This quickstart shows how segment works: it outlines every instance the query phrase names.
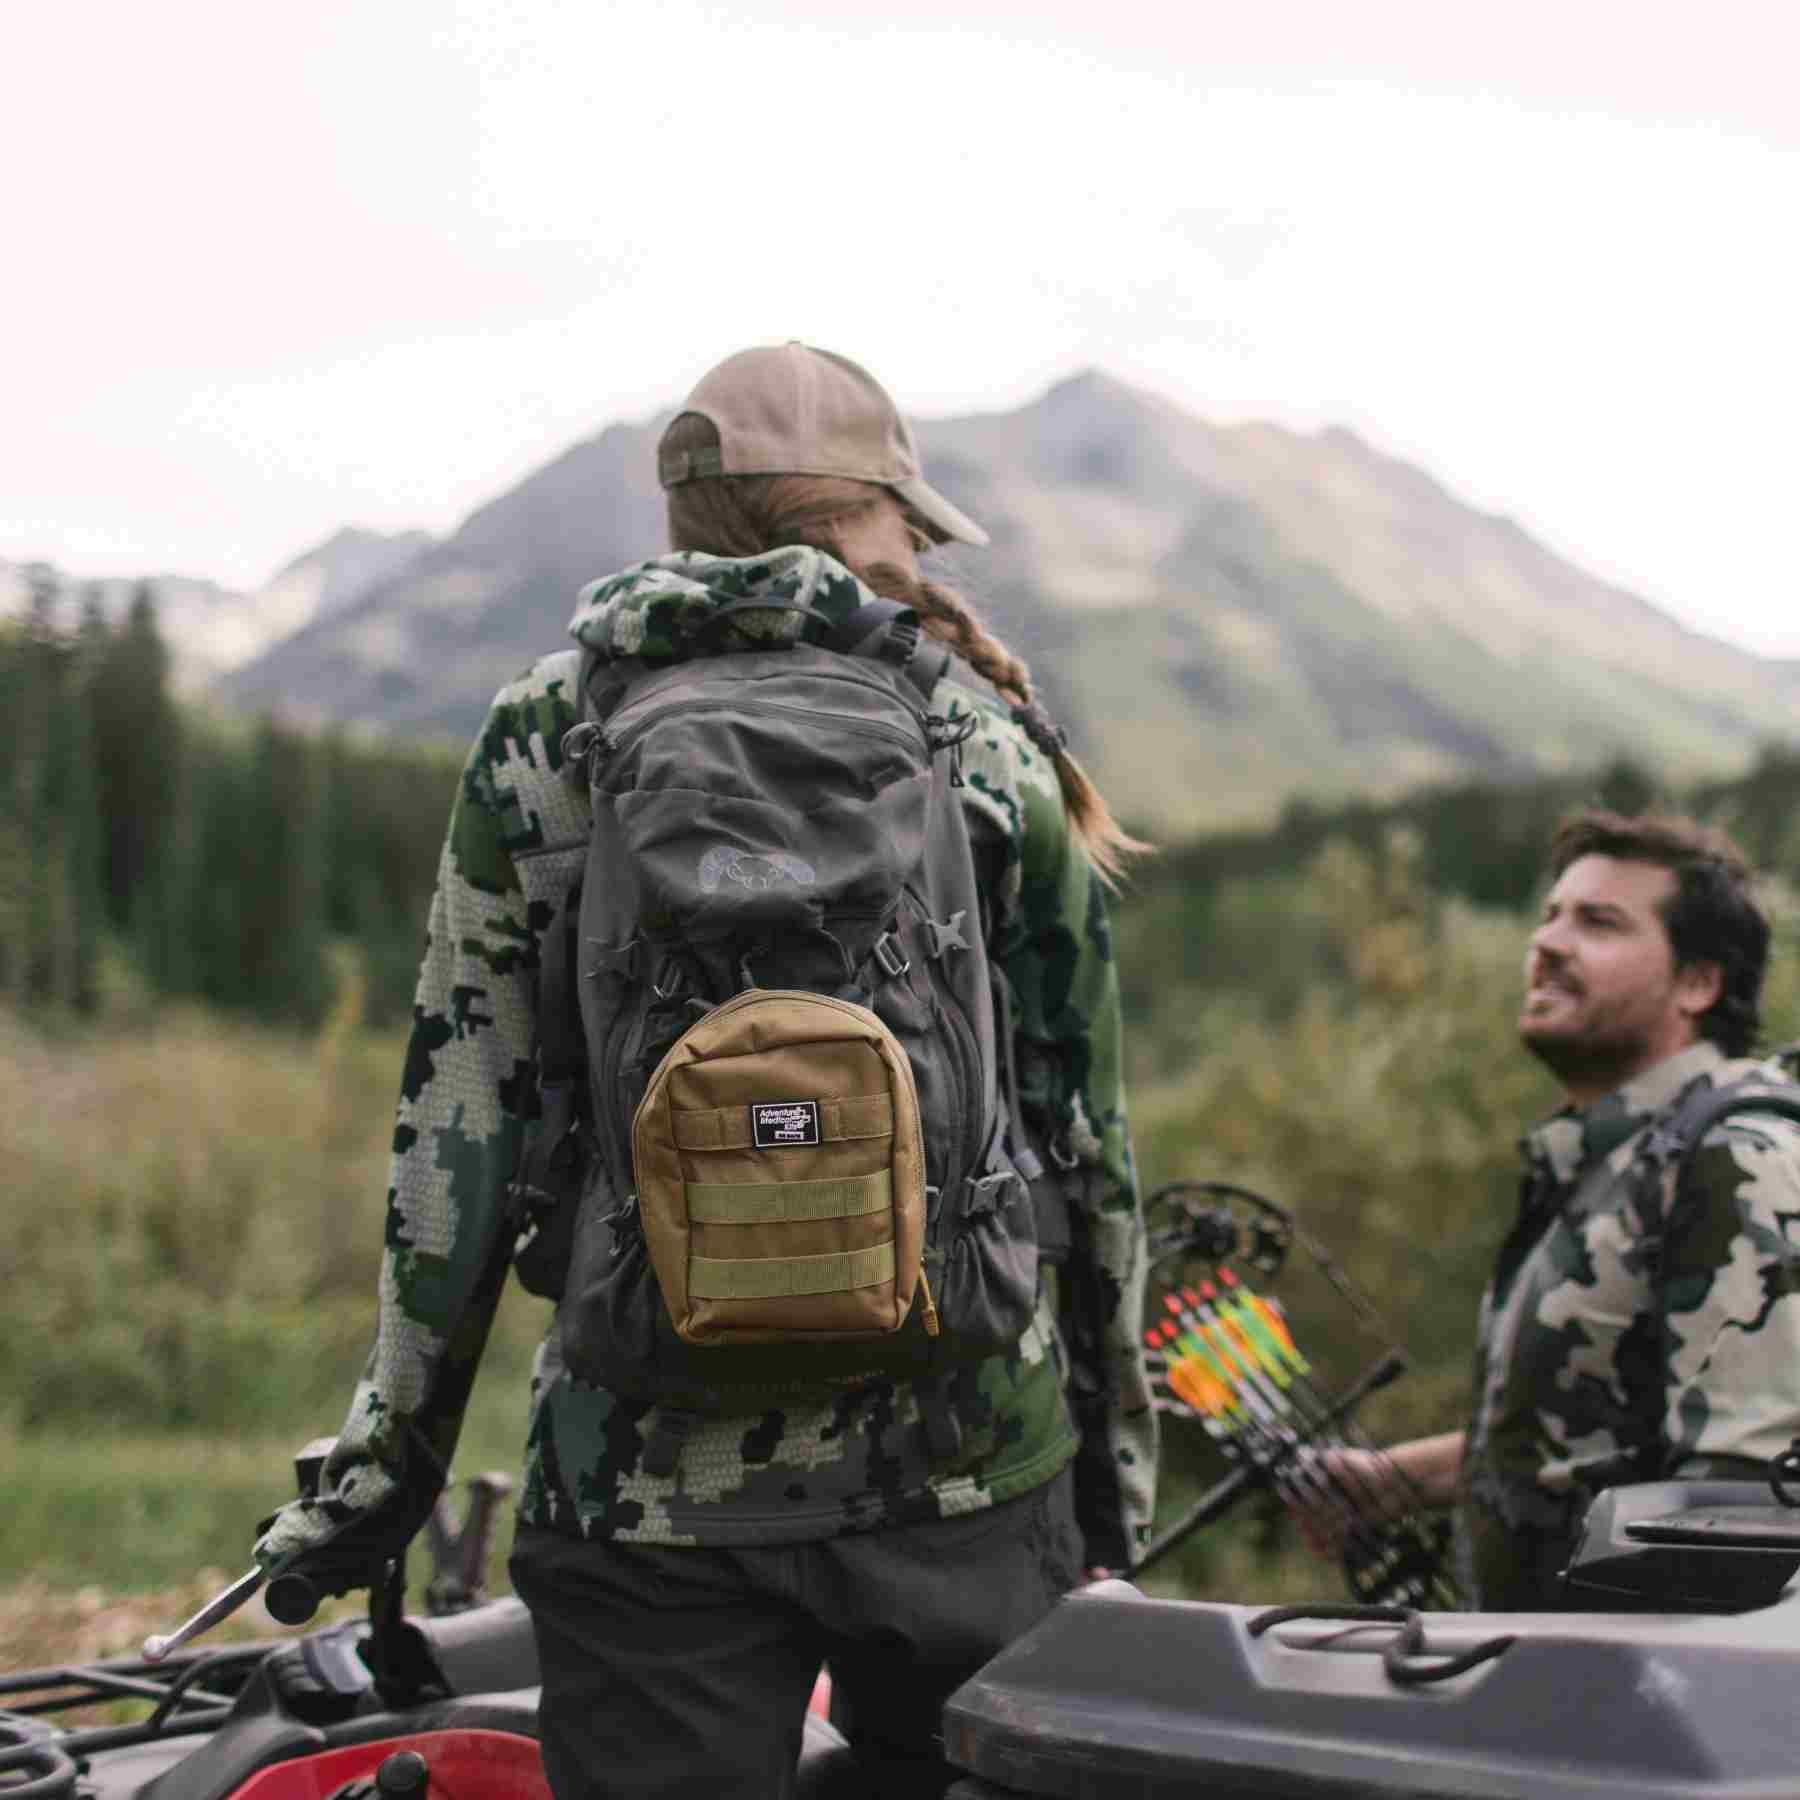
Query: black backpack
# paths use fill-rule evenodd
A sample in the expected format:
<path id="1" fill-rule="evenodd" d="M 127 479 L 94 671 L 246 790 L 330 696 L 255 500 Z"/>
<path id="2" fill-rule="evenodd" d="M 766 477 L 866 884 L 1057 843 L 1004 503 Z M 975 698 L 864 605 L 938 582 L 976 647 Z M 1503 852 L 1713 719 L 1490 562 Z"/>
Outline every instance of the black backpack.
<path id="1" fill-rule="evenodd" d="M 565 758 L 589 783 L 593 827 L 573 934 L 559 920 L 547 940 L 540 996 L 540 1079 L 545 1117 L 528 1141 L 517 1192 L 547 1215 L 519 1258 L 522 1277 L 540 1292 L 560 1287 L 564 1359 L 577 1378 L 659 1402 L 663 1429 L 645 1455 L 652 1472 L 672 1468 L 694 1414 L 754 1410 L 879 1378 L 918 1382 L 934 1439 L 955 1429 L 929 1402 L 938 1375 L 1016 1344 L 1035 1310 L 1039 1239 L 1031 1190 L 1042 1166 L 1016 1136 L 1005 982 L 990 964 L 961 786 L 960 747 L 977 722 L 931 715 L 928 698 L 948 657 L 924 655 L 914 613 L 883 600 L 828 628 L 825 643 L 693 657 L 657 665 L 585 654 L 582 722 L 564 739 Z M 873 1331 L 694 1329 L 683 1270 L 717 1263 L 716 1240 L 748 1243 L 773 1272 L 830 1259 L 783 1255 L 784 1211 L 845 1184 L 799 1180 L 841 1109 L 726 1067 L 714 1092 L 738 1099 L 676 1120 L 680 1145 L 645 1151 L 640 1105 L 657 1075 L 689 1060 L 700 1022 L 783 996 L 814 996 L 901 1049 L 899 1090 L 911 1083 L 923 1149 L 919 1305 L 905 1291 L 894 1326 Z M 754 1207 L 738 1228 L 680 1212 L 682 1187 Z M 676 1175 L 654 1182 L 659 1212 L 646 1219 L 633 1125 L 644 1159 Z M 577 1206 L 542 1206 L 578 1167 L 584 1172 Z M 556 989 L 571 977 L 579 998 L 579 1035 Z M 771 1069 L 816 1068 L 788 1056 L 773 1042 Z M 859 1091 L 870 1083 L 850 1076 L 810 1085 Z M 712 1153 L 732 1177 L 720 1183 L 702 1166 Z M 752 1191 L 769 1170 L 773 1200 Z M 896 1183 L 896 1236 L 907 1234 Z M 665 1288 L 683 1289 L 672 1317 Z"/>

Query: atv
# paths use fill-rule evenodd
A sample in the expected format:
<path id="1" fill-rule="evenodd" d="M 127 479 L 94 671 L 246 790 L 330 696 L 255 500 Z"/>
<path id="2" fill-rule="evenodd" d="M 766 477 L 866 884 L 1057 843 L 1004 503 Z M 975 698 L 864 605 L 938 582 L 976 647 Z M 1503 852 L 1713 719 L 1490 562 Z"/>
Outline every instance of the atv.
<path id="1" fill-rule="evenodd" d="M 1800 1795 L 1800 1439 L 1767 1483 L 1653 1483 L 1612 1489 L 1595 1500 L 1565 1580 L 1565 1596 L 1592 1611 L 1507 1615 L 1452 1612 L 1440 1532 L 1424 1516 L 1364 1517 L 1348 1488 L 1323 1494 L 1344 1512 L 1345 1603 L 1268 1607 L 1158 1599 L 1119 1579 L 1079 1589 L 953 1695 L 943 1717 L 946 1756 L 963 1774 L 949 1800 L 1157 1800 L 1166 1797 L 1530 1796 L 1532 1800 L 1765 1800 Z M 405 1614 L 405 1552 L 316 1564 L 266 1584 L 264 1603 L 279 1623 L 308 1623 L 323 1594 L 368 1588 L 368 1615 L 281 1640 L 203 1651 L 192 1643 L 265 1585 L 253 1570 L 140 1655 L 0 1675 L 0 1800 L 549 1800 L 536 1737 L 536 1646 L 522 1605 L 483 1597 L 482 1576 L 507 1478 L 487 1475 L 470 1482 L 461 1523 L 442 1499 L 423 1532 L 432 1562 L 423 1617 Z M 1229 1184 L 1178 1182 L 1152 1196 L 1150 1241 L 1158 1317 L 1146 1344 L 1162 1410 L 1205 1431 L 1224 1471 L 1139 1560 L 1138 1574 L 1250 1494 L 1319 1493 L 1321 1447 L 1368 1444 L 1352 1414 L 1404 1365 L 1391 1347 L 1341 1390 L 1321 1385 L 1269 1288 L 1295 1242 L 1360 1312 L 1367 1306 L 1281 1207 Z M 830 1721 L 824 1672 L 804 1725 L 795 1792 L 804 1800 L 867 1793 L 867 1775 Z M 314 1493 L 330 1440 L 315 1441 L 295 1460 L 300 1492 Z M 130 1723 L 74 1721 L 115 1701 L 149 1709 Z"/>
<path id="2" fill-rule="evenodd" d="M 537 1652 L 525 1608 L 515 1599 L 486 1600 L 481 1584 L 499 1508 L 512 1484 L 490 1473 L 468 1482 L 462 1522 L 442 1499 L 424 1531 L 433 1566 L 422 1618 L 403 1612 L 405 1554 L 355 1567 L 340 1558 L 322 1580 L 299 1572 L 264 1583 L 260 1569 L 244 1575 L 172 1633 L 148 1638 L 140 1655 L 0 1675 L 0 1796 L 5 1800 L 361 1800 L 408 1794 L 420 1800 L 550 1800 L 537 1742 Z M 326 1593 L 368 1588 L 368 1616 L 321 1627 L 295 1639 L 199 1650 L 191 1643 L 263 1589 L 265 1607 L 280 1624 L 306 1624 Z M 813 1800 L 837 1791 L 852 1765 L 848 1745 L 824 1717 L 828 1685 L 823 1679 L 805 1723 L 797 1792 Z M 131 1724 L 62 1724 L 56 1721 L 119 1700 L 148 1703 L 147 1715 Z M 313 1495 L 331 1440 L 308 1443 L 296 1459 L 299 1492 Z"/>

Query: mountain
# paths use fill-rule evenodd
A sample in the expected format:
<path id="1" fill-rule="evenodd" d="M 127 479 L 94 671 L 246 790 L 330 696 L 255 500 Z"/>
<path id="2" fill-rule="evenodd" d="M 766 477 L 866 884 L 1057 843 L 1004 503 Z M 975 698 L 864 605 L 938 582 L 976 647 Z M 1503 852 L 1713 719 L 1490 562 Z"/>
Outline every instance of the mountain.
<path id="1" fill-rule="evenodd" d="M 312 550 L 292 560 L 250 598 L 249 609 L 260 638 L 255 654 L 311 625 L 321 624 L 347 609 L 371 589 L 391 579 L 435 543 L 424 531 L 384 534 L 348 526 Z"/>
<path id="2" fill-rule="evenodd" d="M 944 556 L 946 571 L 1030 665 L 1046 698 L 1118 810 L 1160 832 L 1268 819 L 1288 795 L 1384 794 L 1425 780 L 1577 768 L 1627 754 L 1674 774 L 1743 767 L 1761 741 L 1795 736 L 1800 665 L 1769 662 L 1692 633 L 1636 596 L 1584 574 L 1506 519 L 1469 508 L 1429 475 L 1338 429 L 1305 435 L 1262 423 L 1220 427 L 1098 372 L 1069 378 L 1018 411 L 930 422 L 919 429 L 928 475 L 993 535 L 992 549 Z M 652 455 L 661 420 L 608 426 L 473 514 L 459 530 L 227 677 L 220 690 L 234 704 L 466 735 L 495 688 L 564 636 L 580 584 L 654 551 L 664 540 Z"/>
<path id="3" fill-rule="evenodd" d="M 390 579 L 434 541 L 424 532 L 383 534 L 347 527 L 322 544 L 290 562 L 263 587 L 248 595 L 206 580 L 176 575 L 78 580 L 46 564 L 25 565 L 0 562 L 0 615 L 20 613 L 28 606 L 34 579 L 54 590 L 52 617 L 61 629 L 74 629 L 84 600 L 93 596 L 109 624 L 121 621 L 138 587 L 147 581 L 154 598 L 159 632 L 170 652 L 174 685 L 185 695 L 197 695 L 314 621 L 322 621 L 351 605 L 372 585 Z"/>
<path id="4" fill-rule="evenodd" d="M 586 581 L 649 554 L 663 543 L 661 497 L 653 472 L 654 427 L 615 425 L 576 445 L 513 489 L 473 513 L 451 537 L 427 548 L 386 581 L 378 582 L 333 616 L 312 623 L 238 671 L 220 685 L 219 696 L 237 707 L 278 707 L 289 717 L 304 722 L 354 718 L 405 730 L 470 734 L 496 689 L 545 650 L 563 646 L 577 590 Z"/>

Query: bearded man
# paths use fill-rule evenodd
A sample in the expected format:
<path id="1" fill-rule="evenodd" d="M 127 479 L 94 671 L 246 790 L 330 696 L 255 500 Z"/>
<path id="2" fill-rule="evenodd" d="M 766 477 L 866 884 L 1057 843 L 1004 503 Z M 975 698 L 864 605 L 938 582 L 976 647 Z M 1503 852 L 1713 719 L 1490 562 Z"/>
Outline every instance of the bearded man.
<path id="1" fill-rule="evenodd" d="M 1527 950 L 1519 1039 L 1562 1083 L 1566 1104 L 1524 1138 L 1520 1205 L 1479 1310 L 1472 1416 L 1465 1430 L 1406 1442 L 1339 1472 L 1381 1509 L 1456 1506 L 1459 1585 L 1482 1610 L 1554 1610 L 1584 1512 L 1596 1491 L 1625 1482 L 1667 1478 L 1759 1478 L 1800 1433 L 1800 1124 L 1785 1113 L 1800 1092 L 1779 1063 L 1751 1060 L 1770 934 L 1743 856 L 1725 837 L 1686 818 L 1586 810 L 1563 822 L 1550 847 L 1551 887 Z M 1330 1529 L 1301 1518 L 1314 1547 L 1329 1548 Z"/>

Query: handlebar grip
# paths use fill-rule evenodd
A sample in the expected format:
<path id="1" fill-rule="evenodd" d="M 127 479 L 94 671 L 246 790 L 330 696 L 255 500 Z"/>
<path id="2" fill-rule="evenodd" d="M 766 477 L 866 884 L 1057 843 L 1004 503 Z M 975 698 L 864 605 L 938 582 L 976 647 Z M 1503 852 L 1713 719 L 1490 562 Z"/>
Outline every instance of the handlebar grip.
<path id="1" fill-rule="evenodd" d="M 263 1599 L 266 1610 L 280 1624 L 294 1626 L 305 1624 L 316 1614 L 321 1596 L 315 1583 L 306 1575 L 290 1571 L 272 1579 L 265 1589 Z"/>

